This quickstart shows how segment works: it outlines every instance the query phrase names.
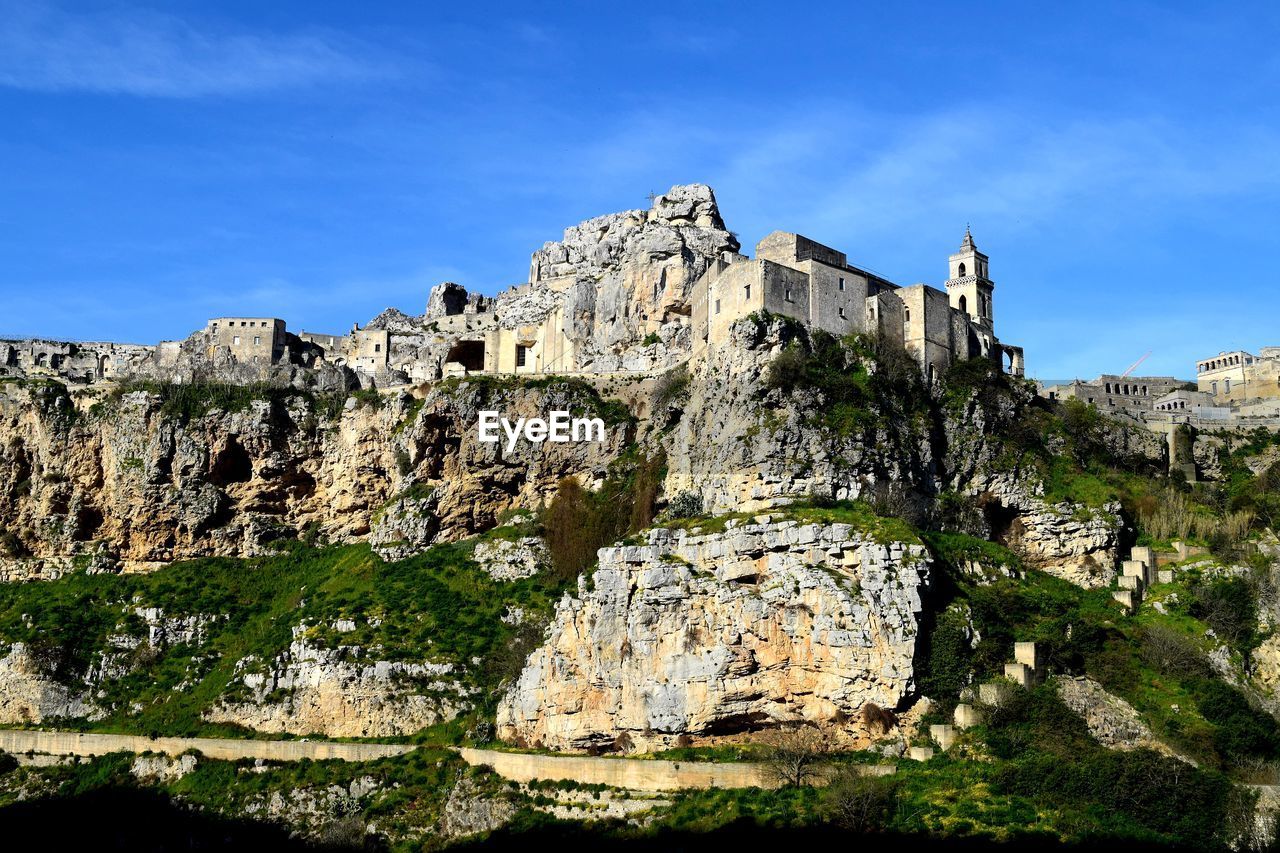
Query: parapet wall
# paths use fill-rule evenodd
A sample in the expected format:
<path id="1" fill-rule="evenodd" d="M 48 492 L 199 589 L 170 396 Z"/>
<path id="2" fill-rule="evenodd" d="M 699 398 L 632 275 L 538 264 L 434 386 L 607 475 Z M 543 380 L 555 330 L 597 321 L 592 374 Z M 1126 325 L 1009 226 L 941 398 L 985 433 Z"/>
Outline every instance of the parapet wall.
<path id="1" fill-rule="evenodd" d="M 119 752 L 154 752 L 175 756 L 194 750 L 211 759 L 228 760 L 255 759 L 285 761 L 334 759 L 348 761 L 368 761 L 405 754 L 417 747 L 407 744 L 355 743 L 327 741 L 284 741 L 244 740 L 217 738 L 148 737 L 127 735 L 19 730 L 0 730 L 0 751 L 16 754 L 32 752 L 53 755 L 96 756 Z"/>
<path id="2" fill-rule="evenodd" d="M 491 767 L 499 776 L 517 782 L 529 782 L 537 779 L 557 781 L 567 780 L 585 784 L 600 784 L 618 788 L 659 791 L 699 788 L 774 788 L 779 784 L 771 778 L 766 766 L 759 763 L 676 762 L 661 760 L 546 755 L 460 748 L 459 753 L 469 765 Z"/>

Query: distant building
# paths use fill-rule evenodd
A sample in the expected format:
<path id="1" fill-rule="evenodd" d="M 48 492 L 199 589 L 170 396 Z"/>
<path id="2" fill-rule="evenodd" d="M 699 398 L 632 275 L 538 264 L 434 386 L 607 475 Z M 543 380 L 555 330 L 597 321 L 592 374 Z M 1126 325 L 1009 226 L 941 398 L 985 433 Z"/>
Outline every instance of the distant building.
<path id="1" fill-rule="evenodd" d="M 1197 380 L 1198 390 L 1211 396 L 1220 405 L 1228 405 L 1269 400 L 1280 398 L 1280 347 L 1263 347 L 1258 354 L 1254 355 L 1246 351 L 1222 352 L 1215 356 L 1197 362 Z"/>
<path id="2" fill-rule="evenodd" d="M 1145 413 L 1153 411 L 1155 400 L 1187 385 L 1185 381 L 1169 376 L 1129 376 L 1104 374 L 1091 381 L 1076 380 L 1070 383 L 1047 386 L 1040 391 L 1041 395 L 1053 400 L 1076 399 L 1108 412 L 1140 417 Z"/>

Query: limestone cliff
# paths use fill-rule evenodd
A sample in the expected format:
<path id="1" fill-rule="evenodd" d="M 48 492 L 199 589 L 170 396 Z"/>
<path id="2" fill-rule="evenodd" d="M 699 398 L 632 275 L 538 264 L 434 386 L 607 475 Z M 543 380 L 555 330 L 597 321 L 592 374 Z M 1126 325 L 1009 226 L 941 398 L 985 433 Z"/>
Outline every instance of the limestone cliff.
<path id="1" fill-rule="evenodd" d="M 842 499 L 873 498 L 892 489 L 895 495 L 912 495 L 926 499 L 938 491 L 934 441 L 928 423 L 887 414 L 866 431 L 849 432 L 828 428 L 822 421 L 833 402 L 816 390 L 798 389 L 785 393 L 767 386 L 768 365 L 781 353 L 806 342 L 802 330 L 780 317 L 742 320 L 730 329 L 730 341 L 711 358 L 690 366 L 687 396 L 666 404 L 670 411 L 653 413 L 656 420 L 676 420 L 665 442 L 670 463 L 666 492 L 696 491 L 708 513 L 769 508 L 813 495 Z"/>
<path id="2" fill-rule="evenodd" d="M 384 543 L 407 542 L 413 549 L 490 528 L 499 513 L 514 507 L 538 506 L 566 475 L 596 484 L 631 437 L 631 426 L 617 409 L 604 408 L 589 386 L 562 380 L 530 386 L 486 380 L 441 383 L 421 393 L 348 399 L 337 411 L 326 411 L 326 397 L 282 391 L 257 396 L 250 391 L 232 401 L 190 401 L 180 410 L 164 389 L 135 391 L 75 405 L 65 393 L 50 400 L 43 386 L 5 383 L 0 392 L 0 579 L 51 577 L 75 568 L 136 570 L 207 555 L 253 556 L 275 539 L 296 537 L 309 530 L 330 541 L 356 541 L 377 527 Z M 610 420 L 604 442 L 519 444 L 513 449 L 479 441 L 476 426 L 481 408 L 499 409 L 511 418 L 541 416 L 554 409 L 605 414 Z M 425 504 L 429 511 L 414 519 L 413 509 Z"/>
<path id="3" fill-rule="evenodd" d="M 580 580 L 577 596 L 562 599 L 545 644 L 533 653 L 519 679 L 498 710 L 500 736 L 514 741 L 560 749 L 652 749 L 672 746 L 682 737 L 708 738 L 801 720 L 847 728 L 867 702 L 893 709 L 909 694 L 922 591 L 929 581 L 930 563 L 923 546 L 845 524 L 761 519 L 708 534 L 659 528 L 649 532 L 645 544 L 602 549 L 594 577 Z"/>
<path id="4" fill-rule="evenodd" d="M 966 496 L 976 507 L 970 533 L 1005 543 L 1024 556 L 1028 564 L 1087 587 L 1104 587 L 1112 581 L 1125 528 L 1118 503 L 1093 508 L 1076 503 L 1046 500 L 1041 474 L 1007 451 L 1001 436 L 1033 407 L 1035 391 L 1013 382 L 1007 395 L 980 403 L 976 394 L 956 402 L 935 401 L 926 409 L 896 408 L 892 399 L 872 401 L 852 430 L 831 413 L 840 403 L 820 390 L 801 388 L 783 392 L 768 383 L 770 364 L 782 354 L 809 345 L 803 331 L 779 317 L 743 320 L 732 327 L 730 344 L 717 350 L 715 358 L 690 366 L 686 395 L 673 402 L 655 401 L 654 421 L 674 421 L 663 440 L 669 460 L 666 493 L 697 492 L 707 512 L 768 509 L 812 496 L 880 501 L 890 512 L 923 521 L 935 513 L 938 496 L 949 491 Z M 1163 445 L 1155 438 L 1142 444 L 1143 435 L 1126 431 L 1121 436 L 1126 452 L 1158 457 Z M 930 390 L 917 389 L 914 394 L 927 401 Z"/>

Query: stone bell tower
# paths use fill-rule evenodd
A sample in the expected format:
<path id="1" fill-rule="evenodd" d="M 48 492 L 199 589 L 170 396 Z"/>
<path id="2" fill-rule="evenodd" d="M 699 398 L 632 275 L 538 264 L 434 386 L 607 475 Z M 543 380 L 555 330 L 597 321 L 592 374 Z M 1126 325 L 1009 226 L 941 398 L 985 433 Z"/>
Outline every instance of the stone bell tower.
<path id="1" fill-rule="evenodd" d="M 990 330 L 993 326 L 992 294 L 995 286 L 989 277 L 988 257 L 977 249 L 967 225 L 966 231 L 959 251 L 949 257 L 949 277 L 945 284 L 951 307 L 967 314 L 975 323 L 984 325 Z"/>

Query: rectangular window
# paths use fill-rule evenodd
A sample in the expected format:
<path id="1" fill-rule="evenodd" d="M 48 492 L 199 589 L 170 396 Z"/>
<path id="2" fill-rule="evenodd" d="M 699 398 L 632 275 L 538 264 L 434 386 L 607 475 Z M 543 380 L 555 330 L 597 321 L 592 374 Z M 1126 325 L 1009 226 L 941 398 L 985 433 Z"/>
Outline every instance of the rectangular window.
<path id="1" fill-rule="evenodd" d="M 784 292 L 784 300 L 788 302 L 792 302 L 792 293 L 790 288 L 786 288 Z"/>
<path id="2" fill-rule="evenodd" d="M 381 350 L 381 344 L 376 342 L 375 347 L 375 352 L 380 354 Z"/>
<path id="3" fill-rule="evenodd" d="M 838 313 L 840 318 L 844 318 L 845 316 L 845 309 L 842 305 L 840 308 L 839 306 Z"/>
<path id="4" fill-rule="evenodd" d="M 240 345 L 241 340 L 240 336 L 236 335 L 237 336 L 233 336 L 233 345 L 237 346 Z"/>
<path id="5" fill-rule="evenodd" d="M 845 281 L 844 277 L 840 277 L 838 284 L 839 291 L 845 291 Z"/>
<path id="6" fill-rule="evenodd" d="M 1225 393 L 1229 394 L 1231 389 L 1231 381 L 1229 378 L 1225 380 L 1225 384 L 1224 389 Z"/>
<path id="7" fill-rule="evenodd" d="M 751 296 L 751 287 L 749 284 L 744 286 L 744 299 L 749 300 Z"/>
<path id="8" fill-rule="evenodd" d="M 516 367 L 525 367 L 527 356 L 526 357 L 527 347 L 523 345 L 517 345 L 516 350 Z"/>
<path id="9" fill-rule="evenodd" d="M 717 299 L 714 306 L 716 314 L 719 314 L 721 310 L 721 303 L 719 299 Z"/>
<path id="10" fill-rule="evenodd" d="M 257 346 L 261 345 L 261 340 L 260 336 L 255 336 L 253 341 L 255 346 Z"/>

